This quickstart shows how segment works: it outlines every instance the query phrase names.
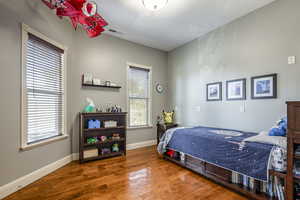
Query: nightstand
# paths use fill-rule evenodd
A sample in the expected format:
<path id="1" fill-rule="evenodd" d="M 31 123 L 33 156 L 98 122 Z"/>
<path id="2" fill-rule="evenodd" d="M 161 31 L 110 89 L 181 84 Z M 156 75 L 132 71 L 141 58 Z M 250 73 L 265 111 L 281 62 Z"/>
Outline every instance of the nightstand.
<path id="1" fill-rule="evenodd" d="M 157 144 L 159 144 L 160 139 L 165 132 L 167 130 L 173 128 L 178 127 L 178 124 L 163 124 L 157 123 Z"/>

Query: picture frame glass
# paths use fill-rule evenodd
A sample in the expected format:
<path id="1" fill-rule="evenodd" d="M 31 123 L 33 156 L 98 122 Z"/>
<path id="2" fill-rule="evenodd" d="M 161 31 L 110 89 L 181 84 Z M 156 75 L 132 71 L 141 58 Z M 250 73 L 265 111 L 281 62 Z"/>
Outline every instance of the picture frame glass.
<path id="1" fill-rule="evenodd" d="M 246 98 L 246 79 L 237 79 L 239 80 L 235 80 L 227 81 L 227 100 L 245 100 Z"/>
<path id="2" fill-rule="evenodd" d="M 274 86 L 273 81 L 274 81 L 273 77 L 265 77 L 261 78 L 258 78 L 253 80 L 254 82 L 254 97 L 272 97 L 274 95 L 273 92 L 274 91 L 273 88 Z"/>
<path id="3" fill-rule="evenodd" d="M 220 84 L 212 84 L 207 86 L 207 90 L 208 100 L 220 100 L 221 98 L 221 93 L 220 91 L 221 89 L 220 86 L 221 88 Z"/>

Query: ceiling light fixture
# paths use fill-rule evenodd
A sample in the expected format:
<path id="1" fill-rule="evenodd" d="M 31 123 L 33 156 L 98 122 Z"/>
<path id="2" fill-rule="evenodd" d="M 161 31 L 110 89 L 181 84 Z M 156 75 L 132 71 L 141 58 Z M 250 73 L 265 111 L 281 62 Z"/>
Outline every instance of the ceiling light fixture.
<path id="1" fill-rule="evenodd" d="M 169 0 L 142 0 L 142 2 L 145 7 L 146 8 L 152 11 L 157 11 L 161 9 L 166 6 L 166 5 L 168 1 Z"/>

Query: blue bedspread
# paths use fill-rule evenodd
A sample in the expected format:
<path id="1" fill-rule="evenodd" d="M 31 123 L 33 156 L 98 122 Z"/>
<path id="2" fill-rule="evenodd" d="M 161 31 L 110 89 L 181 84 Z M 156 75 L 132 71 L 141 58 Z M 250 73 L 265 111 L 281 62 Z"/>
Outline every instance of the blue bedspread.
<path id="1" fill-rule="evenodd" d="M 203 127 L 196 127 L 192 128 L 176 129 L 167 145 L 167 148 L 188 154 L 192 156 L 215 165 L 249 176 L 262 181 L 267 181 L 268 165 L 270 155 L 273 145 L 260 143 L 250 142 L 243 143 L 242 141 L 247 138 L 258 134 L 255 133 L 244 132 L 233 130 Z"/>

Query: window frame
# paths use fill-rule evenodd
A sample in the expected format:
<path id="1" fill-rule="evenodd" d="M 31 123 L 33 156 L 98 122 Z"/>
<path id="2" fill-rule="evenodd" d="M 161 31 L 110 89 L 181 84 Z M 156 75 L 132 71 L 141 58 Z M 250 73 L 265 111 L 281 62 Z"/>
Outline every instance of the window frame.
<path id="1" fill-rule="evenodd" d="M 64 139 L 68 137 L 67 130 L 67 72 L 67 62 L 68 48 L 65 46 L 49 38 L 43 34 L 33 29 L 26 24 L 22 23 L 22 40 L 21 38 L 22 43 L 21 48 L 22 48 L 21 65 L 21 145 L 20 150 L 27 150 L 43 145 L 49 144 L 49 143 Z M 62 86 L 64 90 L 63 99 L 63 104 L 64 114 L 62 126 L 63 126 L 63 130 L 62 134 L 57 136 L 46 139 L 28 144 L 27 141 L 27 120 L 26 113 L 27 99 L 26 76 L 26 69 L 27 47 L 28 35 L 29 33 L 49 43 L 54 46 L 64 50 L 64 61 L 62 66 L 63 78 L 62 82 Z"/>
<path id="2" fill-rule="evenodd" d="M 147 66 L 130 62 L 127 62 L 127 67 L 126 71 L 127 77 L 127 100 L 128 120 L 127 118 L 128 123 L 127 128 L 130 129 L 153 128 L 152 119 L 152 66 Z M 129 86 L 129 71 L 131 67 L 143 70 L 148 70 L 149 75 L 148 84 L 148 98 L 147 107 L 148 111 L 147 116 L 147 123 L 146 125 L 138 126 L 131 126 L 130 121 L 131 116 L 130 115 L 130 105 Z M 138 97 L 137 99 L 139 99 Z"/>

